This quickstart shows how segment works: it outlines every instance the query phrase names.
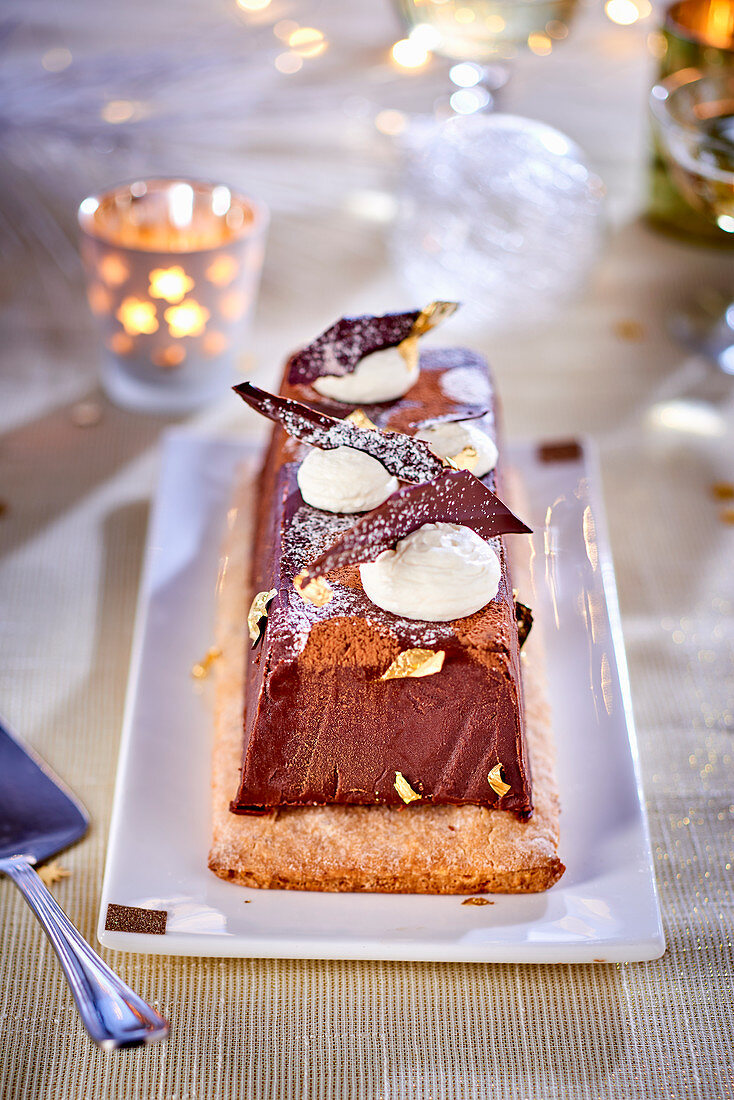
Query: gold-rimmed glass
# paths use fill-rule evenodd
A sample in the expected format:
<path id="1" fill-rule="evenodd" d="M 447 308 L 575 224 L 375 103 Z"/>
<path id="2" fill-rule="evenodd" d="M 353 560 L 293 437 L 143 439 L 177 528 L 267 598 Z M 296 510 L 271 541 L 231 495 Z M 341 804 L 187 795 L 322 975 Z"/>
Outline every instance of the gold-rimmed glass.
<path id="1" fill-rule="evenodd" d="M 682 197 L 720 235 L 722 242 L 734 245 L 734 70 L 688 68 L 667 77 L 653 87 L 650 97 L 650 107 L 657 143 L 671 176 Z M 728 373 L 734 374 L 734 303 L 731 303 L 709 332 L 699 334 L 700 349 L 708 353 Z"/>

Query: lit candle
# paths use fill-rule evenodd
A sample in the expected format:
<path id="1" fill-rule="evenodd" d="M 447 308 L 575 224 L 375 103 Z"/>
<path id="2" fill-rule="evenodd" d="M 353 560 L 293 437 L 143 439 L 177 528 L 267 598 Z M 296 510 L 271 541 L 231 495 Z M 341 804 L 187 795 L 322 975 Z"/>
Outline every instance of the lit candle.
<path id="1" fill-rule="evenodd" d="M 661 62 L 661 78 L 683 68 L 713 66 L 734 66 L 734 0 L 678 0 L 667 10 L 663 28 L 665 46 Z"/>
<path id="2" fill-rule="evenodd" d="M 193 409 L 223 393 L 231 382 L 236 353 L 254 307 L 261 273 L 268 216 L 266 208 L 223 185 L 181 180 L 141 180 L 83 200 L 79 210 L 82 256 L 87 274 L 89 306 L 102 324 L 106 352 L 101 379 L 109 396 L 119 404 L 143 411 L 181 413 Z"/>

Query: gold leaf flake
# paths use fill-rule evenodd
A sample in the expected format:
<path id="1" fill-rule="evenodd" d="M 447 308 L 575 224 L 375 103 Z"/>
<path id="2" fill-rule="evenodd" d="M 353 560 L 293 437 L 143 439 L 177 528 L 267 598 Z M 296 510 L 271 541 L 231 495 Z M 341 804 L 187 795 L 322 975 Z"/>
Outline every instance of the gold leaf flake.
<path id="1" fill-rule="evenodd" d="M 513 596 L 515 607 L 515 611 L 518 627 L 518 632 L 519 648 L 522 648 L 528 637 L 533 624 L 533 614 L 530 608 L 525 605 L 516 598 L 516 590 L 513 588 Z"/>
<path id="2" fill-rule="evenodd" d="M 511 786 L 502 780 L 502 766 L 499 762 L 491 770 L 488 775 L 488 781 L 491 788 L 500 798 L 510 791 Z"/>
<path id="3" fill-rule="evenodd" d="M 436 327 L 453 314 L 459 307 L 459 303 L 443 301 L 433 301 L 421 311 L 413 325 L 411 336 L 420 336 Z"/>
<path id="4" fill-rule="evenodd" d="M 308 570 L 304 569 L 299 572 L 294 579 L 294 585 L 299 594 L 305 601 L 318 607 L 325 606 L 331 599 L 333 594 L 329 585 L 322 577 L 318 577 L 304 584 Z"/>
<path id="5" fill-rule="evenodd" d="M 191 675 L 197 680 L 205 679 L 208 675 L 212 665 L 222 654 L 221 648 L 212 647 L 207 652 L 204 658 L 199 662 L 193 665 L 191 671 Z"/>
<path id="6" fill-rule="evenodd" d="M 467 898 L 461 902 L 462 905 L 477 906 L 482 906 L 494 904 L 494 902 L 486 898 L 477 896 L 474 896 Z"/>
<path id="7" fill-rule="evenodd" d="M 476 448 L 468 444 L 456 455 L 450 457 L 449 462 L 454 469 L 472 471 L 476 465 L 478 456 Z"/>
<path id="8" fill-rule="evenodd" d="M 614 326 L 615 334 L 621 339 L 636 342 L 643 340 L 645 337 L 645 330 L 643 325 L 638 321 L 630 319 L 625 319 L 617 322 Z"/>
<path id="9" fill-rule="evenodd" d="M 249 635 L 253 642 L 257 641 L 263 628 L 261 626 L 261 619 L 267 618 L 268 610 L 268 605 L 277 593 L 276 588 L 271 590 L 258 592 L 252 602 L 249 610 L 247 620 Z"/>
<path id="10" fill-rule="evenodd" d="M 734 484 L 727 482 L 716 482 L 711 487 L 711 492 L 714 499 L 721 501 L 727 501 L 734 500 Z"/>
<path id="11" fill-rule="evenodd" d="M 732 507 L 721 509 L 719 516 L 722 523 L 730 525 L 734 525 L 734 508 Z"/>
<path id="12" fill-rule="evenodd" d="M 445 655 L 444 651 L 434 651 L 429 649 L 415 648 L 402 651 L 380 677 L 381 681 L 403 678 L 418 678 L 432 675 L 441 671 Z"/>
<path id="13" fill-rule="evenodd" d="M 394 787 L 398 794 L 405 804 L 409 804 L 414 801 L 421 800 L 422 796 L 413 789 L 401 772 L 397 771 L 395 775 Z"/>
<path id="14" fill-rule="evenodd" d="M 410 335 L 399 344 L 397 346 L 399 351 L 409 370 L 414 370 L 418 365 L 419 358 L 418 335 Z"/>
<path id="15" fill-rule="evenodd" d="M 49 887 L 70 876 L 71 872 L 54 860 L 38 868 L 38 874 L 46 886 Z"/>
<path id="16" fill-rule="evenodd" d="M 359 428 L 367 430 L 378 430 L 377 427 L 369 418 L 361 408 L 357 408 L 350 413 L 345 419 Z"/>

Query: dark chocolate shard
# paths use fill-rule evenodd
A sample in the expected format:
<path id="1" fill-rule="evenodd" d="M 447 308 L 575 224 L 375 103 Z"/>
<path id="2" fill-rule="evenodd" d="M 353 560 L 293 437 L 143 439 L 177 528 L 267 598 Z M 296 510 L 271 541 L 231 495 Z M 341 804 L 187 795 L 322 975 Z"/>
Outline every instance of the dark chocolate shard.
<path id="1" fill-rule="evenodd" d="M 292 384 L 307 384 L 324 375 L 345 375 L 352 372 L 363 357 L 373 352 L 396 346 L 411 335 L 414 325 L 420 314 L 419 310 L 402 313 L 392 313 L 381 316 L 366 315 L 341 318 L 311 343 L 292 355 L 288 362 L 288 381 Z"/>
<path id="2" fill-rule="evenodd" d="M 479 404 L 473 405 L 467 404 L 456 407 L 450 412 L 445 414 L 432 416 L 427 418 L 423 417 L 417 411 L 413 419 L 406 415 L 404 423 L 407 428 L 419 430 L 425 427 L 432 427 L 440 424 L 481 418 L 489 412 L 490 408 L 488 404 Z"/>
<path id="3" fill-rule="evenodd" d="M 519 647 L 521 650 L 529 635 L 533 625 L 534 617 L 530 608 L 519 601 L 515 599 L 515 609 L 518 628 L 518 633 Z"/>
<path id="4" fill-rule="evenodd" d="M 307 567 L 305 579 L 310 580 L 346 565 L 374 561 L 382 552 L 395 546 L 398 541 L 425 524 L 440 522 L 457 523 L 471 528 L 484 538 L 511 533 L 530 533 L 530 528 L 514 515 L 482 482 L 467 471 L 448 470 L 434 481 L 399 490 L 380 506 L 362 517 L 333 544 Z"/>
<path id="5" fill-rule="evenodd" d="M 354 371 L 361 359 L 374 352 L 396 346 L 411 337 L 415 340 L 438 325 L 458 308 L 458 302 L 433 301 L 425 309 L 399 313 L 391 313 L 379 316 L 369 315 L 342 318 L 308 345 L 292 355 L 288 362 L 288 383 L 293 384 L 307 384 L 324 375 L 343 376 Z"/>
<path id="6" fill-rule="evenodd" d="M 233 387 L 243 400 L 256 411 L 281 425 L 292 437 L 323 450 L 346 446 L 365 452 L 378 460 L 390 473 L 406 482 L 417 483 L 431 480 L 444 473 L 445 467 L 441 459 L 434 454 L 428 443 L 397 432 L 385 432 L 361 428 L 351 421 L 334 418 L 319 412 L 300 402 L 274 395 L 247 382 Z"/>

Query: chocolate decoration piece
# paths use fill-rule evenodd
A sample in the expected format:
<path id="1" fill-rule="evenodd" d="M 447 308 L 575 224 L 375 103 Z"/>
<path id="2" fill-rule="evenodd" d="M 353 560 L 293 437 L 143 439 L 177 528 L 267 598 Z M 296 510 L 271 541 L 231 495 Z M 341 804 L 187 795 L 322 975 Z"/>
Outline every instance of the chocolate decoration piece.
<path id="1" fill-rule="evenodd" d="M 341 376 L 352 373 L 362 358 L 374 352 L 396 346 L 409 338 L 418 338 L 439 324 L 459 307 L 457 303 L 436 301 L 422 310 L 387 314 L 381 316 L 365 315 L 354 317 L 343 317 L 308 345 L 292 355 L 287 364 L 287 379 L 290 384 L 307 384 L 324 375 Z"/>
<path id="2" fill-rule="evenodd" d="M 405 426 L 416 431 L 423 428 L 436 426 L 440 424 L 481 418 L 491 410 L 487 404 L 463 404 L 445 414 L 427 418 L 417 414 L 412 418 L 408 415 L 405 419 Z"/>
<path id="3" fill-rule="evenodd" d="M 279 424 L 294 438 L 323 450 L 346 446 L 365 452 L 380 461 L 387 471 L 405 482 L 418 483 L 432 480 L 445 470 L 442 460 L 434 454 L 428 443 L 397 432 L 388 432 L 360 427 L 352 420 L 342 420 L 325 415 L 298 401 L 275 395 L 246 382 L 233 388 L 251 408 Z"/>
<path id="4" fill-rule="evenodd" d="M 516 599 L 515 602 L 515 609 L 518 627 L 518 637 L 520 650 L 523 647 L 528 637 L 533 625 L 534 617 L 531 609 Z"/>
<path id="5" fill-rule="evenodd" d="M 316 338 L 313 342 L 292 355 L 288 363 L 288 381 L 292 384 L 307 384 L 324 375 L 342 376 L 352 372 L 363 357 L 375 351 L 395 346 L 411 335 L 415 323 L 420 315 L 420 310 L 403 313 L 393 313 L 380 316 L 366 315 L 342 318 Z"/>
<path id="6" fill-rule="evenodd" d="M 440 522 L 457 523 L 471 528 L 485 539 L 508 533 L 530 533 L 530 528 L 515 516 L 482 482 L 467 471 L 445 471 L 436 481 L 396 491 L 380 506 L 362 517 L 331 546 L 307 567 L 306 576 L 311 579 L 328 574 L 332 569 L 376 560 L 380 553 L 395 546 L 398 541 L 425 524 Z"/>
<path id="7" fill-rule="evenodd" d="M 537 451 L 540 461 L 547 464 L 579 460 L 582 456 L 582 447 L 578 441 L 572 439 L 563 441 L 545 443 L 540 445 Z"/>
<path id="8" fill-rule="evenodd" d="M 105 922 L 105 930 L 154 935 L 164 935 L 166 930 L 167 916 L 167 910 L 155 910 L 132 906 L 110 903 L 107 908 Z"/>

